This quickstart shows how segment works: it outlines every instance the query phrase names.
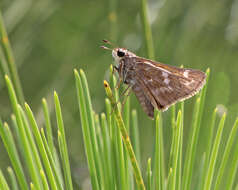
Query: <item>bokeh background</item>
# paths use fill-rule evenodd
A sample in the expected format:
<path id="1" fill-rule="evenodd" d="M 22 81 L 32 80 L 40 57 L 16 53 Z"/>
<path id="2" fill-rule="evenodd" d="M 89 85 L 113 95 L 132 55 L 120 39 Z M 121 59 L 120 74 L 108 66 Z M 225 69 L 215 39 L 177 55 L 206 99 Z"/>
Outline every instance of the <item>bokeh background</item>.
<path id="1" fill-rule="evenodd" d="M 85 183 L 88 177 L 87 165 L 84 150 L 73 73 L 74 68 L 83 69 L 87 75 L 93 106 L 97 113 L 105 111 L 104 101 L 105 97 L 103 85 L 103 80 L 108 79 L 109 67 L 112 62 L 111 53 L 100 48 L 103 39 L 107 39 L 120 46 L 128 48 L 141 56 L 147 56 L 140 12 L 140 2 L 136 0 L 78 0 L 42 0 L 38 1 L 30 0 L 0 0 L 0 6 L 13 50 L 26 102 L 30 104 L 36 116 L 38 122 L 43 125 L 43 114 L 41 106 L 41 100 L 44 96 L 49 103 L 53 122 L 55 122 L 55 117 L 53 101 L 53 91 L 56 90 L 59 94 L 62 106 L 73 176 L 77 183 Z M 216 106 L 220 115 L 226 110 L 228 114 L 224 131 L 224 139 L 226 139 L 234 121 L 238 114 L 238 0 L 198 0 L 194 1 L 186 0 L 148 0 L 148 14 L 152 31 L 156 60 L 168 64 L 199 69 L 204 71 L 209 67 L 211 72 L 205 105 L 205 111 L 199 139 L 198 151 L 202 154 L 207 141 L 206 137 L 209 126 L 209 120 L 212 112 Z M 134 95 L 131 95 L 131 107 L 137 109 L 139 115 L 142 162 L 143 168 L 145 168 L 146 160 L 153 155 L 155 129 L 153 123 L 141 109 Z M 11 108 L 8 95 L 3 76 L 0 76 L 0 115 L 3 120 L 10 121 Z M 186 146 L 187 135 L 191 126 L 191 116 L 194 102 L 194 98 L 186 101 L 185 106 L 185 116 L 184 141 Z M 170 110 L 162 114 L 164 119 L 165 149 L 168 155 L 170 146 L 171 130 L 169 120 Z M 10 164 L 2 142 L 0 142 L 0 168 L 4 168 Z"/>

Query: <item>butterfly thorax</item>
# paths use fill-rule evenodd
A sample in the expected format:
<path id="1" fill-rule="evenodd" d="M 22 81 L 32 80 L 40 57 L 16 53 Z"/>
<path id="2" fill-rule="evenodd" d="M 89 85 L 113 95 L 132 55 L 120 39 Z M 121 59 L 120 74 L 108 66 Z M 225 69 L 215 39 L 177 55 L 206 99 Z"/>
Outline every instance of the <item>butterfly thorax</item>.
<path id="1" fill-rule="evenodd" d="M 137 56 L 133 53 L 124 48 L 116 48 L 112 51 L 112 55 L 116 63 L 116 65 L 115 67 L 118 72 L 119 76 L 125 84 L 132 85 L 136 84 L 135 83 L 135 75 L 136 73 L 134 72 L 135 68 L 135 60 Z"/>
<path id="2" fill-rule="evenodd" d="M 135 74 L 136 76 L 135 68 L 136 66 L 135 61 L 135 57 L 126 57 L 128 56 L 124 57 L 124 58 L 120 60 L 118 72 L 119 73 L 119 77 L 121 77 L 123 82 L 128 85 L 132 86 L 134 85 L 136 81 L 136 77 Z"/>

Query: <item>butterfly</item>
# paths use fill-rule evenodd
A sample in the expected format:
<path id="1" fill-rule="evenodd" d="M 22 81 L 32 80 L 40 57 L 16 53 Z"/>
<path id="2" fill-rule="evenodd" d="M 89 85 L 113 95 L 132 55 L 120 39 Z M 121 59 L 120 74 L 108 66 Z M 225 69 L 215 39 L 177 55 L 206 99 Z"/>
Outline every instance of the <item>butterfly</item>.
<path id="1" fill-rule="evenodd" d="M 138 56 L 132 52 L 124 48 L 118 48 L 111 49 L 104 46 L 100 46 L 104 49 L 112 50 L 112 57 L 114 58 L 116 65 L 115 63 L 114 69 L 118 72 L 119 80 L 128 85 L 128 89 L 132 90 L 135 94 L 137 98 L 143 109 L 150 118 L 154 118 L 154 110 L 157 109 L 162 111 L 166 111 L 169 107 L 177 102 L 182 101 L 191 97 L 198 93 L 203 87 L 206 82 L 206 74 L 199 70 L 183 68 L 168 65 Z M 110 44 L 110 42 L 106 40 L 102 40 L 106 43 Z"/>

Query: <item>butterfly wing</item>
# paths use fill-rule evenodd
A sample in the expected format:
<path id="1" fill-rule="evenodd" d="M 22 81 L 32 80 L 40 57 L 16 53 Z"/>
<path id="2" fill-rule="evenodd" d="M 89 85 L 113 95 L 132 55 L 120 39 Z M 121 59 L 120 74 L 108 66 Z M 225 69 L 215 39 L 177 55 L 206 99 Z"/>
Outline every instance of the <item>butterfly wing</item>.
<path id="1" fill-rule="evenodd" d="M 187 69 L 170 66 L 149 60 L 143 58 L 137 57 L 136 62 L 134 69 L 135 74 L 136 72 L 136 79 L 139 85 L 143 87 L 144 94 L 154 107 L 162 111 L 167 110 L 167 108 L 178 101 L 181 101 L 190 97 L 194 95 L 204 86 L 206 80 L 206 74 L 201 71 L 192 69 Z M 138 98 L 137 92 L 135 92 Z"/>
<path id="2" fill-rule="evenodd" d="M 151 101 L 146 97 L 148 96 L 144 93 L 146 93 L 146 89 L 144 89 L 145 87 L 137 83 L 138 84 L 133 85 L 132 88 L 132 89 L 140 103 L 143 109 L 147 115 L 151 118 L 155 117 L 154 116 L 154 107 L 151 103 Z"/>

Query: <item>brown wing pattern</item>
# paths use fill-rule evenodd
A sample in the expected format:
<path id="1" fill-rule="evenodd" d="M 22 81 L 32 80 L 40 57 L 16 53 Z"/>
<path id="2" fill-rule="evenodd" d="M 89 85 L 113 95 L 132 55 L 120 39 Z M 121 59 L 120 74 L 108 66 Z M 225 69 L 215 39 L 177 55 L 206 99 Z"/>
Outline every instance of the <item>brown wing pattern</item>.
<path id="1" fill-rule="evenodd" d="M 167 66 L 166 65 L 150 61 L 151 60 L 142 60 L 142 58 L 138 58 L 135 68 L 135 72 L 137 76 L 137 81 L 145 86 L 146 90 L 145 95 L 152 105 L 157 108 L 163 111 L 176 102 L 181 101 L 190 97 L 194 95 L 202 88 L 205 83 L 206 75 L 202 72 L 197 70 L 180 68 Z M 168 67 L 169 69 L 165 68 Z"/>
<path id="2" fill-rule="evenodd" d="M 133 87 L 132 85 L 132 90 L 133 90 L 143 109 L 149 117 L 153 118 L 154 116 L 154 108 L 150 101 L 144 93 L 146 91 L 141 88 L 144 88 L 140 85 L 136 84 Z"/>

